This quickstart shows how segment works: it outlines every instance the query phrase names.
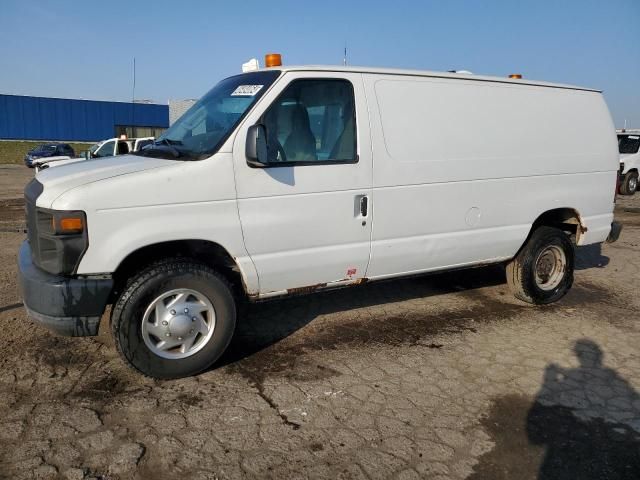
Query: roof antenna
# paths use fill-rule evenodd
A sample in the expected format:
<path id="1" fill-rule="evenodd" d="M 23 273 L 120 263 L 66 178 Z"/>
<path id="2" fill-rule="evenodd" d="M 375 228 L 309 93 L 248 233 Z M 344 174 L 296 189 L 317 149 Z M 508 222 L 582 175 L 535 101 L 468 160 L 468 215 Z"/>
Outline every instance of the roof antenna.
<path id="1" fill-rule="evenodd" d="M 346 41 L 345 43 L 344 51 L 343 62 L 343 66 L 346 66 L 347 64 L 347 50 Z"/>

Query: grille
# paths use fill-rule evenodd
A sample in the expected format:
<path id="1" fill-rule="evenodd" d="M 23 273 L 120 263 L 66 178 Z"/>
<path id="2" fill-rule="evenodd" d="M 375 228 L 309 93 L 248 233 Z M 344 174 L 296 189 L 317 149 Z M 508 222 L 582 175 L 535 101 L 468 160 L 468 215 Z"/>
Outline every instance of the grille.
<path id="1" fill-rule="evenodd" d="M 27 236 L 32 252 L 32 260 L 36 265 L 40 265 L 40 249 L 38 239 L 38 233 L 36 205 L 36 200 L 43 190 L 43 184 L 34 179 L 25 187 L 25 208 L 27 231 Z"/>

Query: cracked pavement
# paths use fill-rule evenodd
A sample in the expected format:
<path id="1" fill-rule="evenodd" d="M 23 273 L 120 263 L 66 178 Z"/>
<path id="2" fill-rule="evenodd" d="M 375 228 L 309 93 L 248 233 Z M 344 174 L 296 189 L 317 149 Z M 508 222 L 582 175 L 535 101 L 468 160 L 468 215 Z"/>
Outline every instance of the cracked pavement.
<path id="1" fill-rule="evenodd" d="M 128 370 L 116 354 L 105 317 L 98 337 L 77 339 L 58 337 L 27 321 L 16 286 L 15 255 L 24 235 L 18 232 L 21 219 L 5 212 L 3 224 L 12 226 L 1 232 L 0 313 L 0 478 L 124 479 L 323 478 L 361 479 L 640 478 L 640 329 L 638 325 L 640 274 L 640 195 L 620 200 L 616 216 L 626 225 L 618 244 L 579 248 L 575 286 L 563 301 L 546 307 L 532 307 L 516 301 L 508 290 L 500 266 L 377 283 L 332 292 L 243 306 L 240 323 L 228 354 L 213 369 L 194 378 L 163 382 L 146 379 Z"/>

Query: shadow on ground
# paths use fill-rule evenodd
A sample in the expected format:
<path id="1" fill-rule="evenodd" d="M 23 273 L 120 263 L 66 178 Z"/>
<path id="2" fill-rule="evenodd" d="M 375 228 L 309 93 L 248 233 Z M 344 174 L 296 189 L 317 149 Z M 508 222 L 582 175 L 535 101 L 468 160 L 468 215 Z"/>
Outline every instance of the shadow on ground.
<path id="1" fill-rule="evenodd" d="M 593 244 L 581 247 L 577 247 L 576 252 L 575 270 L 582 270 L 594 268 L 602 268 L 608 265 L 610 261 L 609 257 L 602 255 L 602 244 Z"/>
<path id="2" fill-rule="evenodd" d="M 501 265 L 376 283 L 292 298 L 243 305 L 239 315 L 240 321 L 231 345 L 217 366 L 232 364 L 251 356 L 285 339 L 320 317 L 345 311 L 346 321 L 318 328 L 314 334 L 300 339 L 287 349 L 293 355 L 308 350 L 318 350 L 354 346 L 366 343 L 396 344 L 419 341 L 425 334 L 445 333 L 449 331 L 459 331 L 472 315 L 469 306 L 453 309 L 449 312 L 440 312 L 433 318 L 422 312 L 414 310 L 399 314 L 382 308 L 369 308 L 395 304 L 414 299 L 423 299 L 454 292 L 470 292 L 476 289 L 505 283 L 504 270 Z M 262 369 L 277 368 L 273 356 L 270 361 L 259 360 Z M 270 355 L 277 353 L 270 349 Z"/>
<path id="3" fill-rule="evenodd" d="M 498 293 L 505 297 L 503 302 L 483 294 L 478 289 L 506 284 L 503 265 L 492 265 L 485 267 L 380 282 L 310 295 L 243 305 L 239 314 L 240 321 L 230 347 L 215 367 L 233 364 L 249 357 L 285 339 L 322 316 L 344 311 L 347 319 L 339 324 L 322 328 L 306 339 L 302 339 L 286 349 L 291 355 L 299 354 L 306 350 L 318 350 L 357 346 L 364 343 L 403 344 L 414 342 L 439 333 L 450 333 L 469 329 L 470 319 L 505 318 L 530 307 L 513 299 L 506 288 Z M 413 299 L 426 299 L 459 291 L 464 305 L 457 305 L 433 315 L 414 309 L 401 315 L 376 308 L 376 318 L 358 312 L 372 307 L 390 305 Z M 598 268 L 608 264 L 609 258 L 601 254 L 601 245 L 577 248 L 576 265 L 578 269 Z M 594 286 L 584 293 L 585 288 L 575 286 L 567 298 L 568 303 L 588 303 L 589 298 L 609 296 Z M 255 360 L 262 368 L 284 370 L 291 366 L 290 359 L 278 367 L 277 358 L 260 358 Z M 270 354 L 279 353 L 271 348 Z"/>
<path id="4" fill-rule="evenodd" d="M 583 339 L 575 343 L 574 350 L 580 364 L 577 368 L 565 369 L 552 363 L 545 370 L 543 384 L 533 402 L 527 397 L 514 395 L 497 398 L 482 424 L 495 442 L 494 449 L 481 457 L 470 478 L 475 480 L 488 479 L 589 480 L 640 479 L 640 396 L 626 380 L 602 363 L 603 352 L 594 341 Z"/>

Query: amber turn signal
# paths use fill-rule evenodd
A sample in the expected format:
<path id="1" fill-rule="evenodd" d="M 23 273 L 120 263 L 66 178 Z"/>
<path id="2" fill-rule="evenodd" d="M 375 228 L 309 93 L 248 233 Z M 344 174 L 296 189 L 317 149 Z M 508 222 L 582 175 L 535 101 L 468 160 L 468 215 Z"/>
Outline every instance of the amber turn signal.
<path id="1" fill-rule="evenodd" d="M 281 66 L 282 64 L 281 54 L 275 53 L 270 53 L 265 55 L 265 65 L 266 67 L 270 67 Z"/>
<path id="2" fill-rule="evenodd" d="M 64 218 L 60 218 L 57 226 L 56 231 L 60 233 L 77 233 L 83 231 L 83 219 L 79 217 L 66 217 Z"/>
<path id="3" fill-rule="evenodd" d="M 522 75 L 520 74 L 511 74 L 510 73 L 509 78 L 516 79 L 522 79 Z"/>

